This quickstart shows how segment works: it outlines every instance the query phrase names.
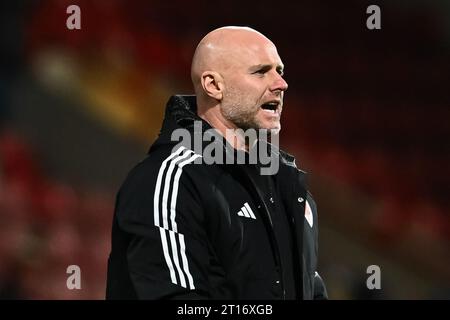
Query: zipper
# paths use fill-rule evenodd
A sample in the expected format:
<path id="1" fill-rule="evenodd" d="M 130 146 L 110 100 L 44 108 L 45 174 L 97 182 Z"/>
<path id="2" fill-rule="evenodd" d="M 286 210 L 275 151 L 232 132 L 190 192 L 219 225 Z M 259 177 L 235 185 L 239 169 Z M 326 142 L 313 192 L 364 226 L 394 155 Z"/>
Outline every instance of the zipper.
<path id="1" fill-rule="evenodd" d="M 274 255 L 276 267 L 278 267 L 279 272 L 280 276 L 280 281 L 282 293 L 282 300 L 286 300 L 286 293 L 284 281 L 284 276 L 278 244 L 274 232 L 273 227 L 273 223 L 271 215 L 263 196 L 260 191 L 256 186 L 261 184 L 255 182 L 253 176 L 245 171 L 243 167 L 237 166 L 224 166 L 229 168 L 234 167 L 233 173 L 238 175 L 241 179 L 239 180 L 244 183 L 242 184 L 247 190 L 257 205 L 258 210 L 260 210 L 262 214 L 264 224 L 268 233 L 271 244 L 272 250 Z"/>

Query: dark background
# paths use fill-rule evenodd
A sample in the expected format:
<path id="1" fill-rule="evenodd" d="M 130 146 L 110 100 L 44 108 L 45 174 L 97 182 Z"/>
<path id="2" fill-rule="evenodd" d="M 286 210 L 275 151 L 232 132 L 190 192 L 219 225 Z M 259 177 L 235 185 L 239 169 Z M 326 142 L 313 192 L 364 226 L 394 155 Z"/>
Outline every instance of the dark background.
<path id="1" fill-rule="evenodd" d="M 192 54 L 198 41 L 212 29 L 226 25 L 250 26 L 267 35 L 276 45 L 285 65 L 289 89 L 286 94 L 280 145 L 297 157 L 297 164 L 309 173 L 310 188 L 318 204 L 320 227 L 319 270 L 327 284 L 331 299 L 450 299 L 450 214 L 449 210 L 450 114 L 449 73 L 450 23 L 450 1 L 225 1 L 121 1 L 117 0 L 29 1 L 3 1 L 0 10 L 1 57 L 0 65 L 0 299 L 103 299 L 115 194 L 130 168 L 144 156 L 159 130 L 166 101 L 174 93 L 192 93 L 189 72 Z M 66 9 L 71 3 L 81 7 L 81 30 L 68 30 Z M 371 3 L 381 7 L 381 30 L 368 30 L 366 9 Z M 378 265 L 381 270 L 381 290 L 368 290 L 366 284 L 368 265 Z M 74 264 L 81 267 L 81 290 L 68 290 L 66 268 Z"/>

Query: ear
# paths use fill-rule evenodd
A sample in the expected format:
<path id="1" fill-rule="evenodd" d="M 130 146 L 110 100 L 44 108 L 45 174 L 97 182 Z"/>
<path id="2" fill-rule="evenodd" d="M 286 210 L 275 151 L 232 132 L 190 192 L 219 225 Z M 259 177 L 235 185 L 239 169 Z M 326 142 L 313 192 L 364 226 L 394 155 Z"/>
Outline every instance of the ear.
<path id="1" fill-rule="evenodd" d="M 201 78 L 201 82 L 203 89 L 207 95 L 217 100 L 222 100 L 223 96 L 223 80 L 222 76 L 218 73 L 213 71 L 206 71 L 202 73 Z"/>

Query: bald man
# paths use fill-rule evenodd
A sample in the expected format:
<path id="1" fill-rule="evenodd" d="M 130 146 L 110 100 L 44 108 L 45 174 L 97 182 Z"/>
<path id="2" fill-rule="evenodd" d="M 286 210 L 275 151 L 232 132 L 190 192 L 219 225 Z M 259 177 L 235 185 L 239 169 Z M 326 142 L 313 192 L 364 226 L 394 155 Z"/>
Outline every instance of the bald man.
<path id="1" fill-rule="evenodd" d="M 274 300 L 327 299 L 326 286 L 317 271 L 317 252 L 318 226 L 316 205 L 305 184 L 305 172 L 297 169 L 294 158 L 269 141 L 280 132 L 284 92 L 289 88 L 283 77 L 284 66 L 274 44 L 266 37 L 255 30 L 245 27 L 223 27 L 208 33 L 199 43 L 193 57 L 191 72 L 195 95 L 191 96 L 176 95 L 170 98 L 160 135 L 151 147 L 148 156 L 130 172 L 117 195 L 112 234 L 112 248 L 108 263 L 107 299 L 270 299 Z M 261 149 L 267 151 L 278 166 L 268 175 L 262 173 Z M 247 132 L 256 132 L 256 140 L 248 139 Z M 251 156 L 256 154 L 258 162 L 251 163 Z M 176 139 L 182 136 L 186 139 L 182 144 Z M 265 132 L 269 139 L 261 139 Z"/>
<path id="2" fill-rule="evenodd" d="M 274 44 L 262 34 L 249 28 L 226 27 L 215 30 L 204 37 L 199 44 L 193 57 L 191 75 L 195 90 L 198 108 L 197 114 L 215 128 L 225 135 L 225 129 L 232 129 L 241 128 L 245 130 L 250 128 L 274 130 L 278 133 L 281 128 L 280 119 L 282 109 L 283 95 L 288 86 L 282 76 L 284 67 Z M 273 106 L 265 108 L 265 103 L 274 102 Z"/>

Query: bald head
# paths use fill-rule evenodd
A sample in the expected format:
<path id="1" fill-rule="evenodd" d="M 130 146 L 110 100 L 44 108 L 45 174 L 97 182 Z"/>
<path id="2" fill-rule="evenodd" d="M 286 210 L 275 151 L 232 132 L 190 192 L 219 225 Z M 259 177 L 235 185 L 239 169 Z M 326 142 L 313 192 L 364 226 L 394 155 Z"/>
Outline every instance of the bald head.
<path id="1" fill-rule="evenodd" d="M 202 96 L 202 90 L 201 82 L 202 74 L 206 71 L 211 71 L 216 72 L 222 76 L 233 67 L 247 62 L 253 51 L 257 51 L 264 46 L 271 46 L 276 50 L 275 46 L 269 39 L 259 32 L 249 27 L 242 27 L 229 26 L 216 29 L 207 34 L 199 43 L 195 51 L 192 62 L 191 71 L 191 77 L 197 96 Z"/>

